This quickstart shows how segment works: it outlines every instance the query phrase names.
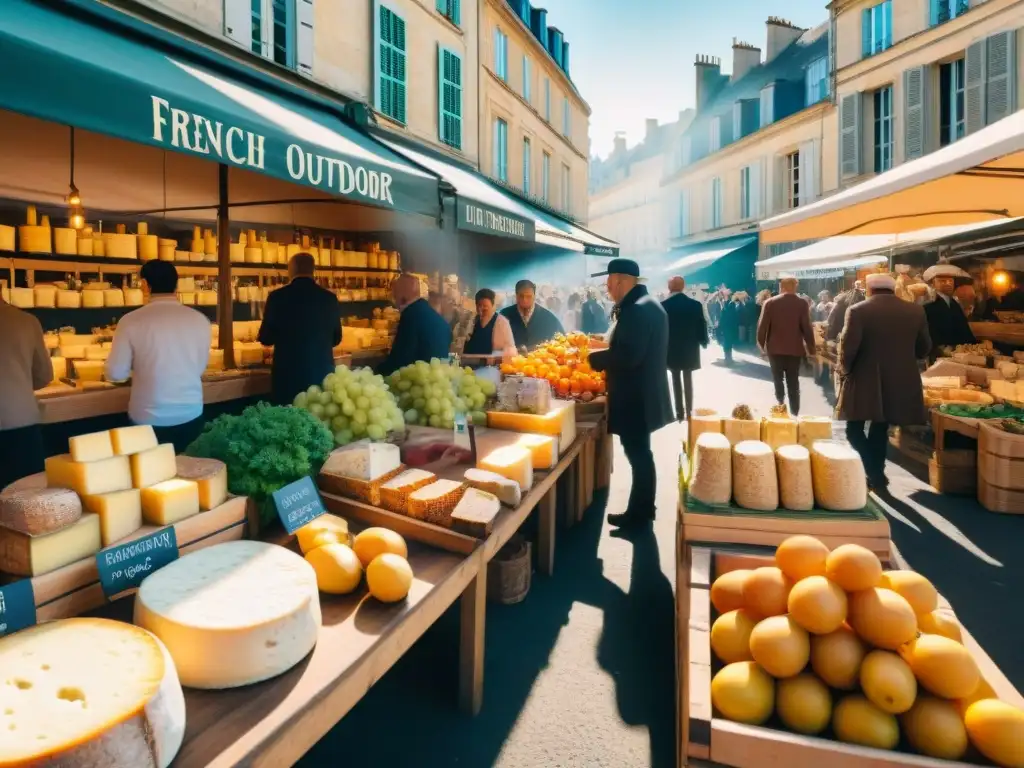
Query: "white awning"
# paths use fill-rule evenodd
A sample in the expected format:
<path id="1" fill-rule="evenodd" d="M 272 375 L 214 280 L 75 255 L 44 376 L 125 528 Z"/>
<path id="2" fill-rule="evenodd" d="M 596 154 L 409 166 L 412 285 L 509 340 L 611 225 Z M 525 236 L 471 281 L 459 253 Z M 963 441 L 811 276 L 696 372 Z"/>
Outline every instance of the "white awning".
<path id="1" fill-rule="evenodd" d="M 911 161 L 817 202 L 765 220 L 760 225 L 762 243 L 770 244 L 827 238 L 835 236 L 903 233 L 930 227 L 986 222 L 1024 215 L 1024 196 L 1020 193 L 1024 174 L 1024 110 L 1018 112 L 927 156 Z"/>
<path id="2" fill-rule="evenodd" d="M 699 245 L 688 248 L 686 254 L 664 267 L 662 271 L 666 273 L 671 272 L 684 277 L 710 265 L 716 261 L 748 245 L 757 238 L 751 237 L 739 239 L 731 239 L 724 243 L 720 241 L 708 244 L 702 250 Z"/>

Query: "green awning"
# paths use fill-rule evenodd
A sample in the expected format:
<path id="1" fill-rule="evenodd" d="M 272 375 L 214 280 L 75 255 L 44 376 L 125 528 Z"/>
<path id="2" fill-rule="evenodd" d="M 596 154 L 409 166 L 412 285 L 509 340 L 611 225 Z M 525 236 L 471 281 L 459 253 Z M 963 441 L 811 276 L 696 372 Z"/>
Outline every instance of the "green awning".
<path id="1" fill-rule="evenodd" d="M 363 204 L 438 217 L 440 210 L 437 176 L 419 168 L 310 101 L 304 101 L 299 88 L 292 99 L 264 92 L 244 84 L 213 67 L 196 64 L 183 47 L 180 52 L 168 52 L 73 16 L 63 14 L 36 0 L 0 0 L 0 108 L 23 114 L 262 173 Z"/>

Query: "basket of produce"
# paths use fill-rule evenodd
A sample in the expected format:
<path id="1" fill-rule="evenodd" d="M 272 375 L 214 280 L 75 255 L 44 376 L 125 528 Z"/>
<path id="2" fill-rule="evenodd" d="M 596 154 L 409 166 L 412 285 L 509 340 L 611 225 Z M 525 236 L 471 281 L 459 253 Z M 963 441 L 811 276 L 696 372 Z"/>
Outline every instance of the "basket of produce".
<path id="1" fill-rule="evenodd" d="M 505 545 L 488 565 L 487 584 L 488 598 L 493 602 L 506 605 L 518 604 L 525 599 L 530 589 L 532 568 L 531 543 L 517 534 L 509 543 Z"/>

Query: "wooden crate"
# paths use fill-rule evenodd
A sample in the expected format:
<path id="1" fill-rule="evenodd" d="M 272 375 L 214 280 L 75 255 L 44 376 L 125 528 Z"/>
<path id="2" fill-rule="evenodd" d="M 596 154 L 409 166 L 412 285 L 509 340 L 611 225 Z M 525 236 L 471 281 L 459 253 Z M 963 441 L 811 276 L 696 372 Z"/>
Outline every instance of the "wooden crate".
<path id="1" fill-rule="evenodd" d="M 979 503 L 989 511 L 1012 514 L 1024 514 L 1024 435 L 1011 434 L 982 421 L 979 430 L 977 481 L 977 496 Z"/>
<path id="2" fill-rule="evenodd" d="M 934 457 L 929 462 L 929 485 L 938 492 L 951 495 L 957 495 L 972 496 L 976 495 L 978 470 L 975 466 L 946 466 L 938 463 Z"/>
<path id="3" fill-rule="evenodd" d="M 101 586 L 95 556 L 91 556 L 51 572 L 31 579 L 35 601 L 38 622 L 74 617 L 104 605 L 107 601 Z M 250 535 L 247 529 L 248 497 L 233 497 L 218 507 L 178 522 L 174 527 L 180 555 L 225 542 L 243 539 Z M 156 532 L 161 526 L 144 525 L 139 531 L 115 543 L 120 544 Z M 3 576 L 4 580 L 11 581 L 21 578 Z"/>
<path id="4" fill-rule="evenodd" d="M 710 598 L 710 585 L 720 574 L 743 568 L 754 568 L 774 563 L 771 548 L 704 547 L 687 544 L 680 535 L 677 547 L 677 671 L 680 721 L 678 751 L 679 766 L 728 766 L 732 768 L 766 768 L 771 765 L 793 768 L 965 768 L 968 763 L 939 760 L 911 754 L 866 748 L 823 738 L 804 736 L 767 727 L 745 725 L 723 720 L 713 713 L 709 684 L 717 668 L 710 646 L 710 628 L 715 617 Z M 964 643 L 978 663 L 984 677 L 1000 698 L 1017 706 L 1021 706 L 1022 698 L 963 627 Z"/>

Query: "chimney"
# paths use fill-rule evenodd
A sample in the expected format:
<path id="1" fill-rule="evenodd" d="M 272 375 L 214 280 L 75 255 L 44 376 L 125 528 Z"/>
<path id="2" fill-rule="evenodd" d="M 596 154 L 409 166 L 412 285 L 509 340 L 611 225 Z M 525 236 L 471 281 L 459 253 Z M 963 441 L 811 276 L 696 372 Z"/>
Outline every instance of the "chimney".
<path id="1" fill-rule="evenodd" d="M 766 21 L 767 35 L 767 50 L 765 64 L 775 59 L 779 53 L 795 41 L 806 31 L 779 17 L 772 16 Z"/>
<path id="2" fill-rule="evenodd" d="M 547 41 L 547 11 L 543 8 L 533 8 L 531 11 L 531 22 L 530 26 L 534 35 L 541 43 L 545 48 Z"/>
<path id="3" fill-rule="evenodd" d="M 739 80 L 754 68 L 760 65 L 761 61 L 761 49 L 749 43 L 739 41 L 734 37 L 732 46 L 733 54 L 733 63 L 731 79 L 734 82 Z"/>
<path id="4" fill-rule="evenodd" d="M 657 118 L 647 118 L 645 121 L 645 141 L 652 139 L 659 130 L 659 123 Z"/>
<path id="5" fill-rule="evenodd" d="M 626 151 L 626 137 L 625 132 L 615 132 L 613 148 L 613 156 L 618 156 Z"/>
<path id="6" fill-rule="evenodd" d="M 563 41 L 562 48 L 562 69 L 568 76 L 569 72 L 569 64 L 570 60 L 569 55 L 570 55 L 569 51 L 570 47 L 568 41 Z"/>
<path id="7" fill-rule="evenodd" d="M 698 54 L 695 61 L 697 111 L 702 110 L 714 97 L 722 85 L 725 78 L 721 74 L 721 60 L 716 57 Z"/>
<path id="8" fill-rule="evenodd" d="M 556 27 L 548 26 L 548 35 L 547 48 L 554 61 L 561 67 L 562 65 L 562 51 L 563 33 Z"/>

